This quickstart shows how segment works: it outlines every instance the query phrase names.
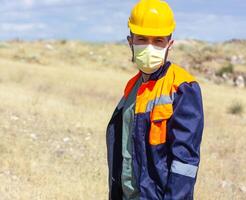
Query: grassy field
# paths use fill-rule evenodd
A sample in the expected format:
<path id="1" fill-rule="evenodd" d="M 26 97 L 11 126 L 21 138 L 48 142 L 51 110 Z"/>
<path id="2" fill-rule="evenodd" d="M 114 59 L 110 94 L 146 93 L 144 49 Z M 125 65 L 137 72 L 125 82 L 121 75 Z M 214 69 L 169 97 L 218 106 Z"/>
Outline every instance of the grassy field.
<path id="1" fill-rule="evenodd" d="M 67 44 L 56 44 L 45 42 L 26 43 L 16 42 L 12 43 L 1 43 L 0 48 L 0 148 L 0 200 L 107 200 L 107 175 L 105 129 L 115 107 L 122 96 L 125 82 L 136 73 L 136 69 L 131 68 L 130 57 L 127 46 L 98 44 L 81 44 L 77 46 L 76 42 L 71 42 Z M 236 102 L 240 102 L 242 106 L 246 108 L 246 89 L 240 89 L 224 85 L 217 85 L 205 79 L 202 75 L 196 74 L 202 89 L 205 115 L 205 125 L 201 151 L 201 163 L 196 186 L 195 199 L 202 200 L 237 200 L 246 199 L 246 113 L 244 112 L 240 115 L 233 115 L 228 112 L 228 108 Z"/>

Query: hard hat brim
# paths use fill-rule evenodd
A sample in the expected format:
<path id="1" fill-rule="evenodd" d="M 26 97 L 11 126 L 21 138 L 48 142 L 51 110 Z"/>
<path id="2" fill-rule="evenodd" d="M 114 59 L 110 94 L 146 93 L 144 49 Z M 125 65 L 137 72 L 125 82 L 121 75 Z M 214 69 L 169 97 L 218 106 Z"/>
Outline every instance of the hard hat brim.
<path id="1" fill-rule="evenodd" d="M 154 28 L 145 28 L 135 25 L 130 22 L 130 19 L 128 22 L 128 26 L 130 29 L 132 33 L 140 35 L 151 36 L 168 36 L 174 32 L 176 24 L 175 23 L 175 22 L 170 26 L 167 28 L 158 29 Z"/>

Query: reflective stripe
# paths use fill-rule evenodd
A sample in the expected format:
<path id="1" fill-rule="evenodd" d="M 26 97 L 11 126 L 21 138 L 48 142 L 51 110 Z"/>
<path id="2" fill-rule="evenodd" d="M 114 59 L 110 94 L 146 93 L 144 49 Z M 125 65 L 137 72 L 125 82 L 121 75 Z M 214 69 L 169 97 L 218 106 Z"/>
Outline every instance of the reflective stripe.
<path id="1" fill-rule="evenodd" d="M 163 95 L 153 100 L 149 101 L 146 108 L 146 112 L 151 112 L 154 106 L 155 105 L 170 104 L 173 102 L 170 96 L 167 96 Z"/>
<path id="2" fill-rule="evenodd" d="M 193 165 L 187 164 L 185 164 L 181 162 L 175 160 L 172 162 L 171 171 L 171 172 L 186 176 L 193 178 L 195 178 L 198 167 Z"/>
<path id="3" fill-rule="evenodd" d="M 123 96 L 117 106 L 118 109 L 121 109 L 123 107 L 126 100 L 124 96 Z"/>

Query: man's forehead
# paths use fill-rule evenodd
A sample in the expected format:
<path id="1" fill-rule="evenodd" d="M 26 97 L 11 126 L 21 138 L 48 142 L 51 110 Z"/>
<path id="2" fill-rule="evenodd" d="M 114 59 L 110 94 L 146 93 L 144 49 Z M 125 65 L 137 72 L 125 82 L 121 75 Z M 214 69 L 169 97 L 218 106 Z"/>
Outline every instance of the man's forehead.
<path id="1" fill-rule="evenodd" d="M 145 35 L 133 34 L 135 37 L 147 38 L 152 39 L 156 39 L 154 38 L 158 39 L 160 38 L 163 39 L 168 38 L 168 36 L 149 36 Z"/>

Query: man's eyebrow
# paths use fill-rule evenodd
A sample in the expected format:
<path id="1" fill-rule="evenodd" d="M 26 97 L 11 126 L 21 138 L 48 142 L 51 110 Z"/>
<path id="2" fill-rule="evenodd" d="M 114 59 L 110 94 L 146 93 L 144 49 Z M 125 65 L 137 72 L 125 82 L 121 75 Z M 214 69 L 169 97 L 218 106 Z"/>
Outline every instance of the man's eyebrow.
<path id="1" fill-rule="evenodd" d="M 163 37 L 157 37 L 154 39 L 161 39 L 165 40 L 165 38 Z"/>
<path id="2" fill-rule="evenodd" d="M 137 35 L 138 38 L 148 38 L 146 37 L 141 35 Z"/>

